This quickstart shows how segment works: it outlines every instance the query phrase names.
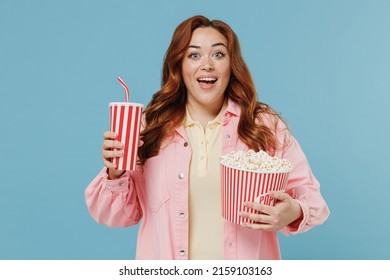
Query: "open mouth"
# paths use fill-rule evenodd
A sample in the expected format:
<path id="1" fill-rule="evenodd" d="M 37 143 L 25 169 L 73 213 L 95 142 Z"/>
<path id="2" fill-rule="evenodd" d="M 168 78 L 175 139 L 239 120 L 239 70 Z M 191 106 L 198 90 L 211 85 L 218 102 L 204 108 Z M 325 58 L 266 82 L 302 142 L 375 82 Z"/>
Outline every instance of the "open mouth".
<path id="1" fill-rule="evenodd" d="M 200 83 L 210 84 L 214 84 L 217 80 L 217 78 L 200 78 L 196 80 Z"/>

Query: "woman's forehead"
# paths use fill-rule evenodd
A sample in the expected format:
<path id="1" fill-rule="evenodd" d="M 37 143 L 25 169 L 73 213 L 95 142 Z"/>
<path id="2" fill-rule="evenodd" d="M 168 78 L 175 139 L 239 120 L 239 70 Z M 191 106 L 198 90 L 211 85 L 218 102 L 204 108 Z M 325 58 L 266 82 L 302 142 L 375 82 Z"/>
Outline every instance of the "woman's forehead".
<path id="1" fill-rule="evenodd" d="M 215 46 L 222 45 L 226 47 L 227 45 L 227 40 L 224 35 L 214 28 L 210 27 L 201 27 L 196 29 L 195 29 L 192 34 L 190 42 L 190 46 L 211 46 L 209 47 Z"/>

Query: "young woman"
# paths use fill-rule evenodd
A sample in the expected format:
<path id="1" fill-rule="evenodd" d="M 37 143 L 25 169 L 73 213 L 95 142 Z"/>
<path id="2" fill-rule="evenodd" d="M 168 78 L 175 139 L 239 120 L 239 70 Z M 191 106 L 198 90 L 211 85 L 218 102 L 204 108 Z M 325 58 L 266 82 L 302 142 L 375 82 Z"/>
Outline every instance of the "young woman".
<path id="1" fill-rule="evenodd" d="M 145 110 L 139 150 L 139 165 L 136 171 L 117 171 L 111 158 L 122 156 L 122 144 L 116 140 L 116 133 L 105 131 L 102 152 L 104 167 L 86 190 L 86 201 L 92 217 L 99 223 L 112 227 L 126 227 L 141 222 L 138 235 L 136 259 L 281 259 L 276 231 L 281 231 L 285 234 L 295 234 L 304 232 L 324 222 L 330 213 L 320 193 L 319 183 L 313 175 L 306 158 L 299 145 L 277 113 L 264 103 L 258 102 L 255 87 L 248 69 L 242 57 L 237 36 L 226 23 L 216 20 L 211 21 L 202 16 L 195 16 L 184 21 L 176 28 L 164 60 L 161 89 L 152 98 Z M 246 207 L 258 210 L 260 214 L 240 213 L 244 217 L 250 218 L 253 222 L 239 225 L 224 221 L 221 215 L 220 156 L 229 152 L 249 149 L 264 150 L 272 155 L 289 160 L 293 166 L 285 191 L 271 194 L 278 201 L 274 207 L 251 202 L 246 203 Z"/>

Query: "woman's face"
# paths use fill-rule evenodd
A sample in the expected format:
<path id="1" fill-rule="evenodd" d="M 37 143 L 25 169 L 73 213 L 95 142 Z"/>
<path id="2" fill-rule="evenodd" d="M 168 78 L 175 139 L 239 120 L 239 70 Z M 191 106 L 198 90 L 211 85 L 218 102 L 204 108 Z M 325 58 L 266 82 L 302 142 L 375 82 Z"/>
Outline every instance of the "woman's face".
<path id="1" fill-rule="evenodd" d="M 182 73 L 184 82 L 187 89 L 187 102 L 193 106 L 209 106 L 212 108 L 217 108 L 222 106 L 224 99 L 224 93 L 229 81 L 231 71 L 229 54 L 227 48 L 227 39 L 218 31 L 210 26 L 203 28 L 198 28 L 194 31 L 188 48 L 185 54 L 182 64 Z"/>

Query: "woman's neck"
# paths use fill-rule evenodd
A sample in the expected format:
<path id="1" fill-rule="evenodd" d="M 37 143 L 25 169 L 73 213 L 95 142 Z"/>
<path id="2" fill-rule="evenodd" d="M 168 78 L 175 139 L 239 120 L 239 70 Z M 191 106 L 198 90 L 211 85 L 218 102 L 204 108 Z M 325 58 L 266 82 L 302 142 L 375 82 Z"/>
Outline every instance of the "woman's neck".
<path id="1" fill-rule="evenodd" d="M 208 122 L 213 120 L 217 117 L 219 113 L 227 107 L 227 101 L 223 101 L 222 104 L 219 104 L 215 106 L 200 106 L 188 103 L 187 108 L 190 114 L 192 119 L 195 121 L 199 121 L 199 122 L 205 130 L 208 123 Z"/>

